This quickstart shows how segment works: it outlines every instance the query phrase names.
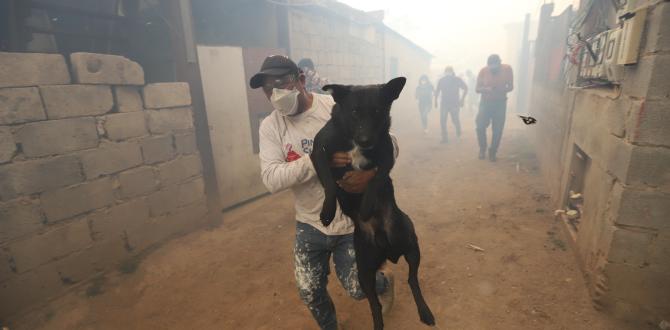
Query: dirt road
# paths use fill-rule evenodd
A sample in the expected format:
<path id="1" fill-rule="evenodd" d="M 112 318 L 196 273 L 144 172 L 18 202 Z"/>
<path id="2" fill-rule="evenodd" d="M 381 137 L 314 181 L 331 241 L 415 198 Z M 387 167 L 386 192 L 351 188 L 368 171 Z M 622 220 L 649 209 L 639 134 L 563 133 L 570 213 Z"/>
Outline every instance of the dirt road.
<path id="1" fill-rule="evenodd" d="M 592 308 L 586 288 L 570 247 L 553 217 L 531 146 L 525 138 L 525 128 L 518 118 L 509 117 L 497 163 L 478 160 L 472 117 L 464 116 L 463 140 L 446 145 L 438 144 L 438 132 L 433 112 L 431 132 L 427 135 L 398 130 L 401 152 L 393 174 L 399 206 L 413 218 L 422 247 L 422 262 L 419 274 L 425 296 L 435 315 L 439 329 L 618 329 L 623 328 Z M 137 268 L 115 273 L 56 301 L 20 321 L 17 328 L 36 329 L 317 329 L 308 311 L 299 300 L 293 277 L 292 252 L 294 225 L 291 192 L 284 192 L 257 201 L 224 214 L 225 224 L 218 228 L 199 231 L 170 242 L 141 261 Z M 397 279 L 395 308 L 385 319 L 387 329 L 422 329 L 406 280 L 407 268 L 402 259 L 398 265 L 391 265 Z M 330 288 L 343 329 L 371 329 L 371 321 L 367 302 L 349 299 L 331 273 Z M 468 248 L 469 243 L 485 249 L 481 253 Z"/>

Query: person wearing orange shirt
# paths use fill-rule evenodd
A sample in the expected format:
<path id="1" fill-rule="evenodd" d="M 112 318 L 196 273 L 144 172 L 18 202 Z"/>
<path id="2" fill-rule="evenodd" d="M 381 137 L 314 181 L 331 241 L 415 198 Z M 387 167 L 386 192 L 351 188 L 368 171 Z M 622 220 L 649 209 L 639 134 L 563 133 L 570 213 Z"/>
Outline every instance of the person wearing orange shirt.
<path id="1" fill-rule="evenodd" d="M 481 69 L 477 78 L 476 90 L 481 96 L 479 111 L 476 118 L 476 130 L 480 149 L 479 154 L 479 159 L 486 159 L 487 139 L 486 132 L 489 125 L 492 125 L 492 137 L 491 144 L 489 148 L 489 160 L 495 162 L 497 158 L 497 151 L 499 147 L 505 122 L 506 111 L 507 93 L 513 90 L 513 73 L 512 69 L 509 65 L 501 63 L 500 57 L 496 54 L 491 54 L 487 60 L 487 66 Z"/>

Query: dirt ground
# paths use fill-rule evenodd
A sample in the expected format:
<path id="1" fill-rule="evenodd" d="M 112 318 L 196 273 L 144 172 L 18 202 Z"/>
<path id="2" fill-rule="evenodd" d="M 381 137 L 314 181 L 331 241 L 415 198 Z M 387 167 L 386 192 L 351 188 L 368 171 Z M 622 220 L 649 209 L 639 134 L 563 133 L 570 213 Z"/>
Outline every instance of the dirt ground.
<path id="1" fill-rule="evenodd" d="M 433 110 L 431 131 L 425 136 L 417 130 L 399 130 L 400 155 L 393 174 L 399 206 L 414 220 L 422 251 L 422 262 L 419 275 L 425 297 L 435 316 L 438 329 L 622 329 L 626 328 L 593 309 L 585 284 L 567 239 L 553 216 L 549 201 L 542 184 L 537 163 L 525 134 L 528 129 L 518 118 L 509 116 L 497 164 L 478 160 L 472 115 L 463 114 L 464 131 L 462 140 L 443 145 L 439 143 L 437 117 Z M 292 249 L 295 229 L 291 192 L 283 192 L 251 203 L 224 214 L 224 224 L 217 228 L 198 231 L 170 242 L 143 259 L 135 269 L 109 274 L 104 278 L 54 301 L 20 320 L 14 329 L 317 329 L 308 310 L 299 300 L 293 275 Z M 398 265 L 390 265 L 396 276 L 396 304 L 385 320 L 386 329 L 420 329 L 425 327 L 420 321 L 406 281 L 407 268 L 402 258 Z M 371 319 L 367 301 L 356 301 L 348 297 L 332 273 L 329 288 L 334 300 L 342 329 L 371 329 Z M 467 247 L 469 243 L 483 248 L 485 252 L 477 252 Z"/>

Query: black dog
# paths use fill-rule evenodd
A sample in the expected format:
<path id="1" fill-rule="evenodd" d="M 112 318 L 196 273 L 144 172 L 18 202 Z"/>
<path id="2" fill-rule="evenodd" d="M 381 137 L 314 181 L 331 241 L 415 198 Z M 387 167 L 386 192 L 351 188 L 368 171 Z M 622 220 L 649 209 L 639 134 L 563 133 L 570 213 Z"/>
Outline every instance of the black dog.
<path id="1" fill-rule="evenodd" d="M 403 254 L 409 266 L 409 282 L 418 310 L 421 321 L 429 325 L 435 325 L 434 318 L 422 295 L 417 277 L 420 260 L 420 252 L 416 235 L 410 218 L 399 209 L 395 201 L 393 186 L 389 174 L 394 164 L 394 148 L 389 131 L 391 123 L 390 110 L 392 102 L 397 99 L 406 81 L 404 77 L 393 79 L 386 84 L 379 85 L 357 86 L 327 85 L 322 88 L 326 91 L 330 91 L 336 103 L 332 110 L 331 118 L 315 137 L 313 151 L 310 156 L 325 192 L 325 201 L 320 215 L 323 225 L 328 226 L 335 217 L 337 200 L 343 212 L 355 221 L 354 242 L 360 285 L 369 302 L 372 312 L 375 329 L 383 329 L 382 308 L 375 291 L 375 275 L 387 259 L 395 263 Z M 345 192 L 335 183 L 348 171 L 354 169 L 371 169 L 376 168 L 376 173 L 363 194 L 354 194 Z M 330 168 L 330 162 L 334 152 L 350 152 L 352 156 L 352 165 L 344 168 Z"/>

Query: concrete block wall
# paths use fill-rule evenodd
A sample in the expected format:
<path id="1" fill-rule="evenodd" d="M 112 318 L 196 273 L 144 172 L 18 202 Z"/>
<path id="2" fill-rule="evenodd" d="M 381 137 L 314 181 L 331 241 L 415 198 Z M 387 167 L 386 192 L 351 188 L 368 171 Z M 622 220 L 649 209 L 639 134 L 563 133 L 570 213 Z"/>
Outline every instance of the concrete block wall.
<path id="1" fill-rule="evenodd" d="M 175 235 L 193 230 L 205 224 L 207 212 L 201 161 L 195 142 L 189 87 L 187 83 L 160 83 L 144 85 L 143 69 L 134 62 L 120 56 L 82 53 L 71 54 L 69 68 L 61 55 L 0 53 L 0 319 L 19 313 L 32 305 L 58 295 L 102 272 L 115 268 L 122 262 Z"/>
<path id="2" fill-rule="evenodd" d="M 358 27 L 358 23 L 349 20 L 343 17 L 321 12 L 310 12 L 300 9 L 291 9 L 289 13 L 289 22 L 290 56 L 296 62 L 305 57 L 313 59 L 316 71 L 323 77 L 328 78 L 330 82 L 345 84 L 363 84 L 380 83 L 384 76 L 384 45 L 383 32 L 377 27 L 371 24 Z M 369 34 L 370 38 L 366 38 Z"/>
<path id="3" fill-rule="evenodd" d="M 557 207 L 561 207 L 571 174 L 569 169 L 575 144 L 591 158 L 585 179 L 584 210 L 577 235 L 576 246 L 596 307 L 621 318 L 658 324 L 661 320 L 670 318 L 670 128 L 670 48 L 670 2 L 649 2 L 639 4 L 650 5 L 637 64 L 624 67 L 624 78 L 619 89 L 589 89 L 568 91 L 534 85 L 533 96 L 535 113 L 540 123 L 558 115 L 565 119 L 542 124 L 549 129 L 536 131 L 538 140 L 552 141 L 550 145 L 538 143 L 538 154 L 543 166 L 543 171 L 554 191 L 558 192 Z M 546 99 L 563 98 L 562 107 L 557 111 L 547 104 Z"/>

